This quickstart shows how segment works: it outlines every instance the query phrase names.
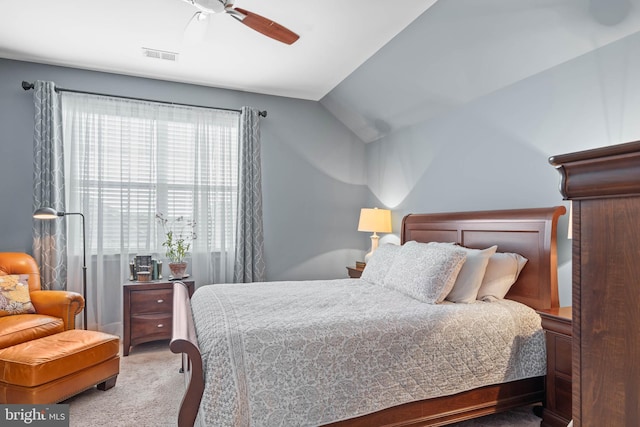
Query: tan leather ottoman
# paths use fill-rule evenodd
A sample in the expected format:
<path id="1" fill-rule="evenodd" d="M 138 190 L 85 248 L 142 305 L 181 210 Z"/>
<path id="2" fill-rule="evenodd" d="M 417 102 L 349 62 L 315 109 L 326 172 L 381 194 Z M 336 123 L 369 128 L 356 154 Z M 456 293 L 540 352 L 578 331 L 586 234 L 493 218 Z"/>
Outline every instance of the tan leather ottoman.
<path id="1" fill-rule="evenodd" d="M 0 403 L 17 403 L 40 404 L 57 403 L 96 385 L 101 391 L 114 387 L 119 371 L 119 337 L 97 331 L 79 330 L 73 329 L 6 348 L 0 350 Z"/>

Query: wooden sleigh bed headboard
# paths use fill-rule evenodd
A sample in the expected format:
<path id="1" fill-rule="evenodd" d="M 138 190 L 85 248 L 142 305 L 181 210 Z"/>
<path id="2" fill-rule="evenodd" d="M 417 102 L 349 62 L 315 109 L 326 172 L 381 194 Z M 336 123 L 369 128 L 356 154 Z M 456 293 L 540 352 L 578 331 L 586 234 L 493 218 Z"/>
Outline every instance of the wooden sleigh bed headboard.
<path id="1" fill-rule="evenodd" d="M 508 293 L 507 298 L 523 303 L 535 309 L 545 309 L 559 306 L 558 295 L 556 240 L 558 218 L 567 211 L 563 206 L 516 210 L 406 215 L 402 222 L 401 239 L 402 243 L 412 240 L 423 242 L 455 242 L 471 248 L 483 249 L 498 244 L 498 251 L 518 253 L 529 259 L 517 281 Z M 360 417 L 331 424 L 332 426 L 443 425 L 542 401 L 544 397 L 544 377 L 535 377 L 471 390 L 451 396 L 446 396 L 405 404 Z M 187 389 L 180 408 L 177 424 L 181 427 L 194 426 L 204 388 L 204 377 L 203 366 L 192 316 L 188 290 L 179 282 L 175 282 L 174 288 L 172 341 L 169 346 L 174 353 L 183 353 Z"/>
<path id="2" fill-rule="evenodd" d="M 556 247 L 557 219 L 567 211 L 562 205 L 557 207 L 513 210 L 406 215 L 402 222 L 401 243 L 413 240 L 420 242 L 454 242 L 470 248 L 483 249 L 498 244 L 497 252 L 514 252 L 526 257 L 528 261 L 516 282 L 507 294 L 507 298 L 523 303 L 535 309 L 543 309 L 558 307 L 557 258 Z"/>

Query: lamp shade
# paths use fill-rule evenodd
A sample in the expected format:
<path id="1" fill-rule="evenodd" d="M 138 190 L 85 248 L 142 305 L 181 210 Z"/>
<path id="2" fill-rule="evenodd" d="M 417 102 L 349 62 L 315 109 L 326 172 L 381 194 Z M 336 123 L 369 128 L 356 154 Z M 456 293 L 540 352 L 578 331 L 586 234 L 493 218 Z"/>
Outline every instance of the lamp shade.
<path id="1" fill-rule="evenodd" d="M 33 213 L 33 218 L 40 219 L 54 219 L 64 215 L 64 213 L 60 213 L 55 210 L 55 209 L 48 207 L 42 207 L 38 209 Z"/>
<path id="2" fill-rule="evenodd" d="M 370 208 L 363 208 L 361 210 L 358 227 L 358 231 L 369 232 L 375 232 L 390 233 L 392 230 L 391 215 L 391 211 L 386 209 Z"/>

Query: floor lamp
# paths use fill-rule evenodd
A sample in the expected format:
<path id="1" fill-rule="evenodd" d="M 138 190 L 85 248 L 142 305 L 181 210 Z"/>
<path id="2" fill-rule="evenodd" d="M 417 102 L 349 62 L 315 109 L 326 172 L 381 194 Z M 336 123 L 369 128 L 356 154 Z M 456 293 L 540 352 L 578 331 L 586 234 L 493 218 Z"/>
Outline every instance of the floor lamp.
<path id="1" fill-rule="evenodd" d="M 87 306 L 86 302 L 87 294 L 87 276 L 86 253 L 85 228 L 85 219 L 83 214 L 78 212 L 59 212 L 52 208 L 48 207 L 43 207 L 38 209 L 33 213 L 33 217 L 37 219 L 48 220 L 71 215 L 80 215 L 82 222 L 82 236 L 83 258 L 82 268 L 83 272 L 83 298 L 85 298 L 85 306 L 83 314 L 83 328 L 87 330 Z"/>

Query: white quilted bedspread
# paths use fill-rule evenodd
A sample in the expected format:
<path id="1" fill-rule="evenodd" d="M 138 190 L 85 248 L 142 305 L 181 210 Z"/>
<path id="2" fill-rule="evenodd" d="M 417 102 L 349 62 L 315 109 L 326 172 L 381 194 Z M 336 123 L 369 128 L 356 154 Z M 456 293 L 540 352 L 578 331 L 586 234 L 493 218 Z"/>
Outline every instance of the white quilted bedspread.
<path id="1" fill-rule="evenodd" d="M 208 426 L 314 426 L 353 417 L 411 401 L 452 394 L 485 385 L 544 375 L 546 364 L 544 338 L 539 316 L 531 308 L 509 300 L 489 303 L 428 305 L 396 291 L 373 285 L 357 278 L 326 281 L 278 282 L 251 284 L 213 285 L 200 287 L 192 297 L 192 309 L 206 373 L 204 393 L 199 416 L 201 423 Z"/>

